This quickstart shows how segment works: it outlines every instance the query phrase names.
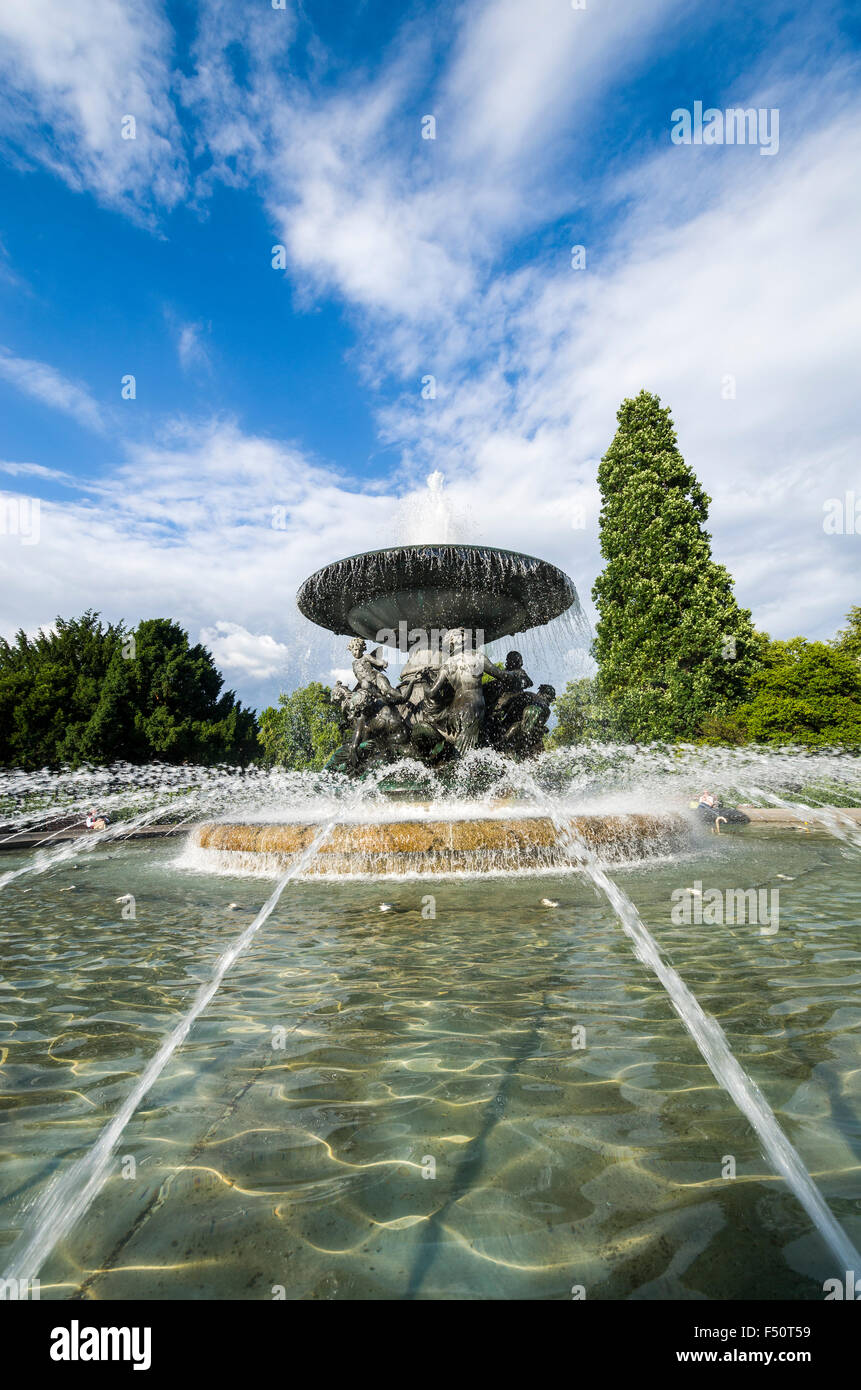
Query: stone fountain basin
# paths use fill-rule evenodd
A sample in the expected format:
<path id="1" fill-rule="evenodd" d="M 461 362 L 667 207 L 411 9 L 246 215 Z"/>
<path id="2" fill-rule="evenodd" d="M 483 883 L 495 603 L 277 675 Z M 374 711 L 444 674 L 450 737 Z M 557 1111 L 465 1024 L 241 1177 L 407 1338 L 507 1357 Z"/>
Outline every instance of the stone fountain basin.
<path id="1" fill-rule="evenodd" d="M 678 850 L 690 841 L 693 827 L 685 816 L 673 813 L 640 813 L 625 815 L 579 815 L 567 817 L 560 825 L 549 816 L 535 815 L 434 820 L 409 819 L 334 825 L 301 876 L 431 874 L 511 872 L 568 867 L 577 862 L 577 853 L 566 840 L 565 826 L 604 861 L 617 863 Z M 319 832 L 319 823 L 218 823 L 200 825 L 195 833 L 196 845 L 248 864 L 285 869 L 295 862 Z"/>

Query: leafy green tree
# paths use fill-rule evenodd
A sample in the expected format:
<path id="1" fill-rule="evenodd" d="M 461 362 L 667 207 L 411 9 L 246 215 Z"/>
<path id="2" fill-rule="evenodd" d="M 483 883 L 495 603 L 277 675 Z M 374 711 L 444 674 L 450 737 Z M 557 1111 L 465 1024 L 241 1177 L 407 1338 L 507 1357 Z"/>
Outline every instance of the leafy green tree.
<path id="1" fill-rule="evenodd" d="M 249 761 L 258 753 L 254 712 L 243 709 L 232 692 L 222 693 L 223 681 L 209 652 L 201 645 L 191 646 L 184 630 L 170 619 L 147 619 L 132 633 L 119 624 L 103 626 L 97 614 L 89 612 L 77 620 L 57 619 L 54 632 L 40 634 L 31 641 L 20 631 L 13 644 L 0 642 L 0 764 L 30 768 L 117 760 L 216 763 Z"/>
<path id="2" fill-rule="evenodd" d="M 616 734 L 613 710 L 601 699 L 595 680 L 590 677 L 567 682 L 563 692 L 557 697 L 553 707 L 557 722 L 547 738 L 548 747 L 556 747 L 594 740 L 603 741 L 613 740 Z"/>
<path id="3" fill-rule="evenodd" d="M 80 757 L 90 760 L 118 758 L 211 764 L 221 762 L 247 763 L 257 755 L 255 714 L 243 708 L 231 691 L 222 693 L 223 681 L 210 653 L 202 644 L 190 645 L 188 635 L 180 625 L 170 619 L 143 620 L 123 648 L 112 656 L 98 703 L 80 741 Z"/>
<path id="4" fill-rule="evenodd" d="M 775 744 L 794 743 L 806 745 L 861 745 L 861 667 L 853 654 L 840 642 L 829 644 L 797 637 L 787 641 L 771 641 L 765 649 L 764 665 L 751 678 L 751 699 L 737 707 L 735 718 L 753 741 Z"/>
<path id="5" fill-rule="evenodd" d="M 288 694 L 282 692 L 278 699 L 278 707 L 266 707 L 259 716 L 260 729 L 258 739 L 264 750 L 264 762 L 294 770 L 320 769 L 339 745 L 345 741 L 348 732 L 336 707 L 332 705 L 330 688 L 318 682 L 313 682 Z"/>
<path id="6" fill-rule="evenodd" d="M 856 605 L 849 609 L 847 616 L 847 627 L 838 632 L 832 643 L 838 650 L 851 657 L 861 666 L 861 606 Z"/>
<path id="7" fill-rule="evenodd" d="M 704 529 L 710 501 L 680 453 L 671 416 L 658 397 L 642 390 L 637 397 L 621 402 L 617 432 L 597 471 L 602 500 L 600 523 L 601 551 L 608 563 L 592 589 L 599 613 L 594 650 L 599 667 L 597 691 L 613 710 L 618 728 L 634 741 L 695 738 L 706 717 L 726 715 L 746 696 L 749 680 L 757 664 L 757 643 L 748 612 L 737 606 L 729 573 L 712 559 L 709 533 Z"/>
<path id="8" fill-rule="evenodd" d="M 703 722 L 700 731 L 698 742 L 715 746 L 739 746 L 748 742 L 748 734 L 746 728 L 739 719 L 736 710 L 733 714 L 708 716 Z"/>

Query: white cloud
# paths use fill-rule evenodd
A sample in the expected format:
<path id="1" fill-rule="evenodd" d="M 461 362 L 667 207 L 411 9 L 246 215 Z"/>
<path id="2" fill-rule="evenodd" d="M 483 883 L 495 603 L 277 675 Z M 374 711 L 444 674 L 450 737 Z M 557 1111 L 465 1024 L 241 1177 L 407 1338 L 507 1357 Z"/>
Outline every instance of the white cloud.
<path id="1" fill-rule="evenodd" d="M 121 0 L 81 0 L 51 7 L 50 14 L 39 7 L 9 0 L 0 7 L 0 140 L 24 162 L 38 161 L 76 189 L 90 189 L 102 200 L 133 212 L 157 206 L 173 207 L 184 192 L 186 175 L 182 139 L 171 98 L 171 60 L 172 32 L 156 0 L 128 4 Z M 122 138 L 122 121 L 128 115 L 135 119 L 135 139 Z"/>
<path id="2" fill-rule="evenodd" d="M 219 620 L 212 628 L 203 628 L 200 633 L 200 641 L 210 649 L 219 668 L 230 676 L 235 672 L 256 681 L 268 680 L 285 672 L 288 665 L 289 649 L 286 644 L 280 643 L 269 634 L 254 634 L 240 624 Z"/>
<path id="3" fill-rule="evenodd" d="M 72 475 L 60 470 L 33 463 L 25 462 L 0 461 L 0 471 L 12 476 L 33 477 L 58 482 L 67 486 L 80 487 L 79 480 Z"/>
<path id="4" fill-rule="evenodd" d="M 490 185 L 504 176 L 511 196 L 510 211 L 517 205 L 516 191 L 535 181 L 577 124 L 600 124 L 601 109 L 595 93 L 621 81 L 629 68 L 639 61 L 660 25 L 666 27 L 682 7 L 680 0 L 654 0 L 646 6 L 635 0 L 619 0 L 611 7 L 589 7 L 579 10 L 557 0 L 531 0 L 527 23 L 522 0 L 495 0 L 491 3 L 464 6 L 452 60 L 442 82 L 438 98 L 442 125 L 453 147 L 453 159 Z M 545 182 L 541 199 L 551 197 Z"/>
<path id="5" fill-rule="evenodd" d="M 427 72 L 427 52 L 412 34 L 377 78 L 347 80 L 322 97 L 279 86 L 262 59 L 244 93 L 227 76 L 205 112 L 214 129 L 229 110 L 232 139 L 259 177 L 296 270 L 341 296 L 358 312 L 368 379 L 401 374 L 409 383 L 406 396 L 379 413 L 382 438 L 402 448 L 407 479 L 441 467 L 474 539 L 543 553 L 571 572 L 585 598 L 602 563 L 598 548 L 595 468 L 614 431 L 617 404 L 642 386 L 658 391 L 674 412 L 683 451 L 711 494 L 715 555 L 735 572 L 739 598 L 774 632 L 831 633 L 855 596 L 853 537 L 827 537 L 822 528 L 822 501 L 857 486 L 855 369 L 861 336 L 855 245 L 861 198 L 845 171 L 859 164 L 859 110 L 847 97 L 846 73 L 840 66 L 808 72 L 801 87 L 776 46 L 762 71 L 736 75 L 734 101 L 783 108 L 781 154 L 763 161 L 755 149 L 681 149 L 665 140 L 651 132 L 615 166 L 580 158 L 581 186 L 561 193 L 557 176 L 567 133 L 590 126 L 589 152 L 601 149 L 600 115 L 626 66 L 649 55 L 656 20 L 669 24 L 670 7 L 636 6 L 582 13 L 540 0 L 526 29 L 514 0 L 464 8 L 453 55 L 426 109 L 438 115 L 438 140 L 421 146 L 418 109 L 407 100 Z M 569 231 L 561 220 L 556 249 L 513 270 L 499 267 L 515 237 L 588 199 L 598 214 L 586 272 L 568 269 Z M 436 400 L 419 399 L 418 374 L 438 376 Z M 726 377 L 736 378 L 736 400 L 721 396 Z M 211 33 L 209 55 L 217 65 L 218 35 Z M 405 125 L 404 108 L 416 112 L 413 131 Z"/>
<path id="6" fill-rule="evenodd" d="M 823 502 L 861 484 L 857 451 L 857 362 L 861 348 L 861 306 L 853 230 L 861 214 L 861 193 L 847 184 L 846 171 L 861 159 L 858 109 L 841 114 L 781 154 L 770 176 L 762 179 L 752 161 L 724 167 L 711 205 L 668 227 L 662 218 L 662 191 L 668 178 L 690 181 L 690 167 L 668 168 L 677 151 L 662 156 L 651 202 L 645 191 L 638 206 L 636 235 L 620 239 L 614 266 L 604 273 L 535 271 L 525 278 L 525 292 L 508 325 L 514 392 L 493 366 L 486 367 L 476 412 L 466 389 L 441 405 L 428 454 L 438 461 L 471 455 L 471 484 L 498 514 L 496 534 L 512 537 L 516 528 L 544 537 L 554 559 L 565 554 L 582 588 L 583 571 L 574 556 L 580 551 L 589 580 L 601 565 L 593 522 L 583 533 L 567 533 L 530 494 L 558 506 L 560 521 L 594 475 L 595 462 L 613 434 L 617 401 L 646 385 L 672 407 L 683 452 L 714 498 L 711 519 L 716 554 L 736 576 L 738 595 L 762 625 L 785 635 L 801 630 L 827 635 L 856 597 L 858 557 L 851 538 L 823 533 Z M 727 376 L 735 378 L 736 399 L 723 399 L 722 386 Z M 409 433 L 409 424 L 394 418 L 391 432 Z"/>
<path id="7" fill-rule="evenodd" d="M 39 361 L 15 356 L 7 348 L 0 346 L 0 376 L 24 393 L 55 409 L 62 411 L 74 417 L 79 423 L 96 432 L 100 432 L 105 428 L 99 406 L 84 386 L 71 380 L 50 365 Z"/>
<path id="8" fill-rule="evenodd" d="M 380 76 L 346 78 L 331 91 L 280 80 L 283 48 L 272 49 L 273 30 L 260 16 L 241 18 L 219 6 L 203 21 L 196 49 L 198 72 L 184 84 L 184 98 L 199 115 L 218 175 L 231 182 L 252 175 L 262 181 L 266 203 L 291 257 L 292 268 L 319 290 L 335 290 L 364 311 L 403 319 L 455 348 L 467 346 L 466 322 L 481 305 L 482 286 L 506 235 L 537 225 L 563 203 L 546 178 L 547 166 L 560 155 L 559 131 L 577 112 L 594 120 L 594 93 L 640 58 L 658 25 L 683 0 L 617 1 L 612 15 L 575 12 L 557 0 L 534 0 L 525 24 L 521 0 L 491 0 L 459 9 L 455 52 L 425 110 L 437 119 L 437 140 L 423 140 L 416 94 L 425 84 L 431 56 L 427 33 L 410 25 Z M 246 47 L 249 76 L 241 85 L 235 78 L 227 50 L 238 40 Z M 418 361 L 412 343 L 386 337 L 390 363 L 400 349 L 411 363 Z"/>
<path id="9" fill-rule="evenodd" d="M 158 442 L 126 446 L 129 461 L 106 478 L 80 482 L 80 494 L 67 500 L 41 499 L 39 544 L 24 546 L 16 535 L 0 535 L 0 631 L 9 638 L 20 625 L 30 632 L 62 613 L 65 617 L 95 606 L 107 618 L 135 623 L 144 617 L 171 616 L 213 649 L 218 664 L 243 697 L 259 704 L 285 690 L 317 678 L 344 657 L 344 640 L 315 627 L 298 613 L 294 598 L 301 582 L 317 568 L 354 550 L 357 532 L 371 546 L 388 543 L 391 498 L 363 493 L 287 446 L 243 434 L 232 421 L 216 420 L 202 426 L 178 421 Z"/>

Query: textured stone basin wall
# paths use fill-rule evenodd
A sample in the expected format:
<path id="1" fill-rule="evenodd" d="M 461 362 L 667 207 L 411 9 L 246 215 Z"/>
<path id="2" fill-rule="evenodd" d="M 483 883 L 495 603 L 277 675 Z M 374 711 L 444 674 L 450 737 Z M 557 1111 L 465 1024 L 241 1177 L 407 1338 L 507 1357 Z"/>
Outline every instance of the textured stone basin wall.
<path id="1" fill-rule="evenodd" d="M 585 815 L 570 818 L 560 826 L 547 816 L 453 820 L 415 820 L 335 825 L 304 874 L 393 874 L 509 871 L 569 864 L 578 857 L 565 828 L 606 860 L 618 862 L 676 850 L 689 840 L 692 828 L 684 817 L 675 814 Z M 268 864 L 288 866 L 309 846 L 320 827 L 312 823 L 276 824 L 215 823 L 199 826 L 195 838 L 201 848 L 243 857 L 258 856 Z"/>

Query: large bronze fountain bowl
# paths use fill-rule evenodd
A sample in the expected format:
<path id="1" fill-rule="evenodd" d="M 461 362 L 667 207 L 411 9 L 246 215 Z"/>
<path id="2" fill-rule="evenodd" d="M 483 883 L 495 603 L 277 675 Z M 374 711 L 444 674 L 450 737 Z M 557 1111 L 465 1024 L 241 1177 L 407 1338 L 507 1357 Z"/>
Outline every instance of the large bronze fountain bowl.
<path id="1" fill-rule="evenodd" d="M 479 545 L 408 545 L 354 555 L 327 565 L 309 577 L 300 587 L 296 601 L 301 612 L 315 623 L 339 634 L 354 634 L 376 643 L 381 632 L 394 632 L 398 647 L 413 645 L 405 636 L 410 630 L 439 631 L 460 627 L 482 632 L 487 643 L 545 624 L 578 603 L 575 585 L 559 568 L 544 560 L 516 552 Z"/>

